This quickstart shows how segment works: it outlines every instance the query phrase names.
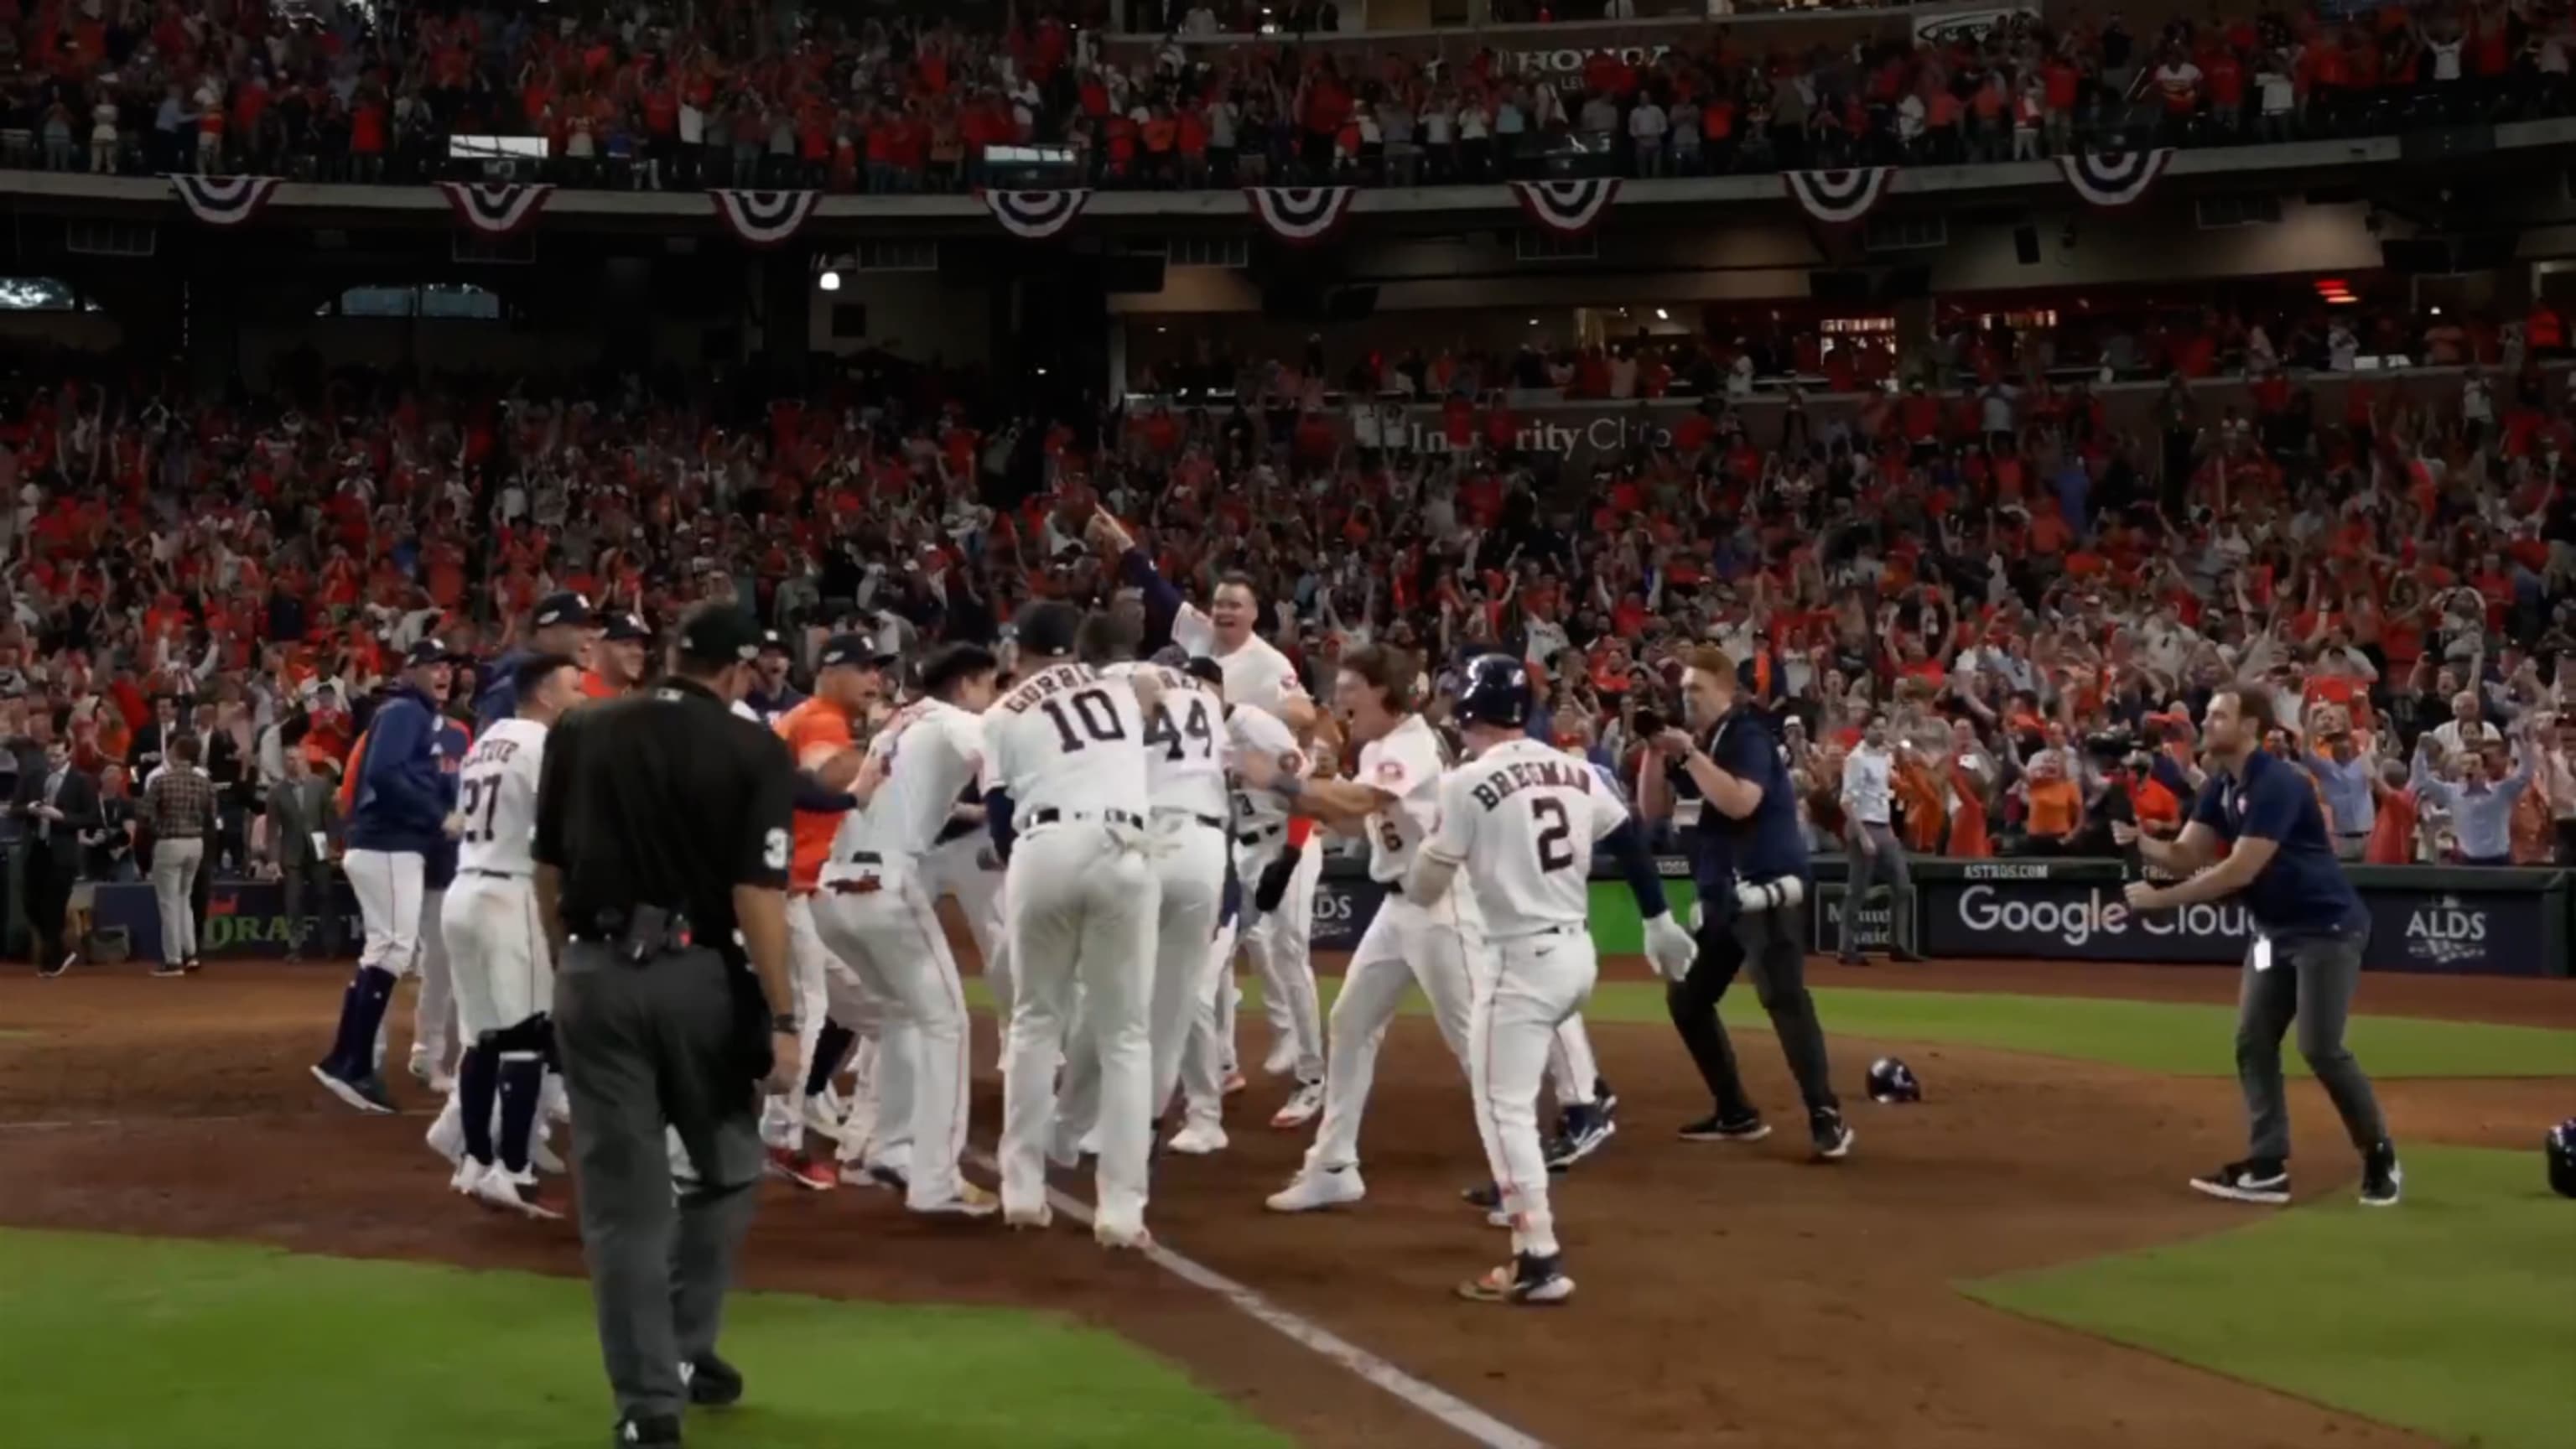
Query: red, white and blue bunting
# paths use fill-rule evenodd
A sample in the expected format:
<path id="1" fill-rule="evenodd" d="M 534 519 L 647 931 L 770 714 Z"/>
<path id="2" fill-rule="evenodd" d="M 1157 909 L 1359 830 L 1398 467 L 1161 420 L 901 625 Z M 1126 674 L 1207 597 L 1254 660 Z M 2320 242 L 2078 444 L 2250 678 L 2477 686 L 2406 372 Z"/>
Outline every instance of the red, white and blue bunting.
<path id="1" fill-rule="evenodd" d="M 1277 241 L 1294 246 L 1308 246 L 1323 241 L 1340 227 L 1358 193 L 1356 187 L 1246 187 L 1242 188 L 1254 217 Z"/>
<path id="2" fill-rule="evenodd" d="M 764 248 L 780 245 L 796 235 L 813 213 L 820 194 L 812 190 L 719 190 L 707 192 L 716 213 L 741 243 L 749 247 Z"/>
<path id="3" fill-rule="evenodd" d="M 461 223 L 486 237 L 500 238 L 515 235 L 534 222 L 548 202 L 555 187 L 547 184 L 483 184 L 456 182 L 438 182 Z"/>
<path id="4" fill-rule="evenodd" d="M 2102 208 L 2124 207 L 2140 199 L 2164 171 L 2175 153 L 2170 147 L 2145 150 L 2069 154 L 2054 158 L 2065 179 L 2088 204 Z"/>
<path id="5" fill-rule="evenodd" d="M 1590 231 L 1605 215 L 1618 194 L 1620 182 L 1616 177 L 1571 180 L 1517 181 L 1510 184 L 1516 199 L 1527 217 L 1543 229 L 1562 236 L 1576 236 Z"/>
<path id="6" fill-rule="evenodd" d="M 169 178 L 180 200 L 197 221 L 209 226 L 227 228 L 245 224 L 262 212 L 281 182 L 279 178 L 248 176 L 206 176 L 174 173 Z"/>
<path id="7" fill-rule="evenodd" d="M 1897 168 L 1880 166 L 1839 170 L 1792 171 L 1782 174 L 1786 191 L 1814 220 L 1827 225 L 1847 225 L 1858 221 L 1871 211 L 1883 196 Z"/>
<path id="8" fill-rule="evenodd" d="M 979 193 L 990 211 L 1006 230 L 1025 240 L 1045 240 L 1064 230 L 1085 208 L 1091 193 L 1089 189 L 1071 188 L 1052 190 L 986 190 Z"/>

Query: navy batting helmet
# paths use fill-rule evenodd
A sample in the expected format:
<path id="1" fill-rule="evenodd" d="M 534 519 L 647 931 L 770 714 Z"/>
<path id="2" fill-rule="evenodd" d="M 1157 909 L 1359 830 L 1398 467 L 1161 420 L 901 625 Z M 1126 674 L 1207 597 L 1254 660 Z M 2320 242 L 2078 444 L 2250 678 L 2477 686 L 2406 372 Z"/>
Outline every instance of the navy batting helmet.
<path id="1" fill-rule="evenodd" d="M 2563 1197 L 2576 1198 L 2576 1117 L 2561 1123 L 2550 1132 L 2546 1140 L 2549 1182 L 2554 1191 Z"/>
<path id="2" fill-rule="evenodd" d="M 1526 727 L 1532 706 L 1532 690 L 1529 672 L 1523 661 L 1504 654 L 1484 654 L 1469 660 L 1455 709 L 1455 718 L 1461 723 L 1475 722 L 1510 729 Z"/>
<path id="3" fill-rule="evenodd" d="M 1921 1084 L 1908 1065 L 1895 1057 L 1882 1057 L 1873 1062 L 1868 1072 L 1867 1091 L 1872 1100 L 1879 1103 L 1919 1102 L 1922 1097 Z"/>

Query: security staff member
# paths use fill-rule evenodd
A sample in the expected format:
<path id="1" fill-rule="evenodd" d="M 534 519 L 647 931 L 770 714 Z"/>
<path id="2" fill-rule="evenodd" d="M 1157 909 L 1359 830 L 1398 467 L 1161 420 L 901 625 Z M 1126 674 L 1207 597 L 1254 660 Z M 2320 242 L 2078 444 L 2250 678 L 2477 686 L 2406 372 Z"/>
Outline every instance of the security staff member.
<path id="1" fill-rule="evenodd" d="M 2181 879 L 2167 886 L 2135 881 L 2124 892 L 2132 910 L 2149 911 L 2212 901 L 2240 892 L 2258 930 L 2246 962 L 2236 1043 L 2240 1081 L 2249 1116 L 2250 1156 L 2191 1182 L 2195 1190 L 2231 1200 L 2268 1204 L 2289 1202 L 2289 1114 L 2280 1058 L 2280 1041 L 2295 1020 L 2300 1050 L 2333 1103 L 2364 1164 L 2359 1197 L 2366 1206 L 2397 1204 L 2403 1176 L 2370 1082 L 2343 1040 L 2371 917 L 2336 860 L 2315 790 L 2296 764 L 2259 748 L 2267 732 L 2282 728 L 2274 695 L 2257 683 L 2216 692 L 2205 711 L 2205 743 L 2221 769 L 2203 786 L 2182 835 L 2167 843 L 2115 824 L 2120 844 L 2136 843 L 2146 864 Z"/>
<path id="2" fill-rule="evenodd" d="M 722 1304 L 764 1165 L 755 1116 L 759 1094 L 791 1089 L 799 1026 L 791 1011 L 785 911 L 794 769 L 776 736 L 730 712 L 749 682 L 760 633 L 734 606 L 708 603 L 684 618 L 669 654 L 669 678 L 658 689 L 568 712 L 548 739 L 533 839 L 534 886 L 557 962 L 554 1028 L 574 1115 L 580 1217 L 605 1364 L 618 1406 L 618 1445 L 677 1445 L 683 1403 L 726 1405 L 741 1396 L 742 1377 L 715 1354 Z M 696 1175 L 675 1197 L 664 1125 L 676 1130 Z"/>
<path id="3" fill-rule="evenodd" d="M 1775 736 L 1740 681 L 1735 661 L 1722 649 L 1707 646 L 1690 654 L 1684 682 L 1685 713 L 1707 742 L 1680 728 L 1664 729 L 1651 743 L 1664 765 L 1650 759 L 1639 773 L 1639 813 L 1658 819 L 1669 812 L 1681 779 L 1704 800 L 1691 849 L 1700 908 L 1697 958 L 1686 977 L 1667 988 L 1668 1012 L 1716 1102 L 1715 1115 L 1680 1129 L 1685 1140 L 1752 1142 L 1771 1130 L 1750 1103 L 1716 1006 L 1739 969 L 1749 968 L 1807 1108 L 1813 1148 L 1820 1161 L 1846 1157 L 1855 1137 L 1838 1110 L 1820 1023 L 1804 978 L 1804 901 L 1812 885 L 1812 868 L 1796 816 L 1795 792 Z"/>

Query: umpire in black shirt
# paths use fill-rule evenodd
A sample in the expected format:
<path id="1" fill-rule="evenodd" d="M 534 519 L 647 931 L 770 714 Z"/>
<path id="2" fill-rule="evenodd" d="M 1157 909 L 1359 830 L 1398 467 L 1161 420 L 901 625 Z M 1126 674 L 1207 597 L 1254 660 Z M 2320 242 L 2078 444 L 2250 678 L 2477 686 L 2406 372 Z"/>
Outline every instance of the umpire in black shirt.
<path id="1" fill-rule="evenodd" d="M 755 1119 L 759 1093 L 787 1091 L 797 1057 L 784 908 L 790 863 L 793 766 L 777 736 L 730 711 L 751 681 L 761 633 L 738 609 L 711 603 L 682 620 L 661 687 L 569 713 L 550 733 L 541 776 L 534 841 L 535 889 L 558 964 L 553 1007 L 555 1037 L 572 1104 L 580 1221 L 606 1368 L 618 1406 L 617 1445 L 678 1445 L 683 1404 L 726 1405 L 741 1397 L 742 1377 L 715 1355 L 725 1291 L 752 1213 L 764 1158 Z M 675 1194 L 665 1126 L 675 1130 L 695 1171 Z"/>

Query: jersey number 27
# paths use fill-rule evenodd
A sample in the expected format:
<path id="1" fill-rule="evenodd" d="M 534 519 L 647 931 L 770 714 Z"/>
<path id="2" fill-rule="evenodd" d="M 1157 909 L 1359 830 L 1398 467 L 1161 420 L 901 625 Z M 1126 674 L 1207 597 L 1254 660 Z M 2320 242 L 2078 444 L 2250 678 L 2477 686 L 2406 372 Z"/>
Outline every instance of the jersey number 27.
<path id="1" fill-rule="evenodd" d="M 501 776 L 495 774 L 467 776 L 462 782 L 460 810 L 464 823 L 462 839 L 468 843 L 487 844 L 494 838 L 495 815 L 502 784 Z"/>

